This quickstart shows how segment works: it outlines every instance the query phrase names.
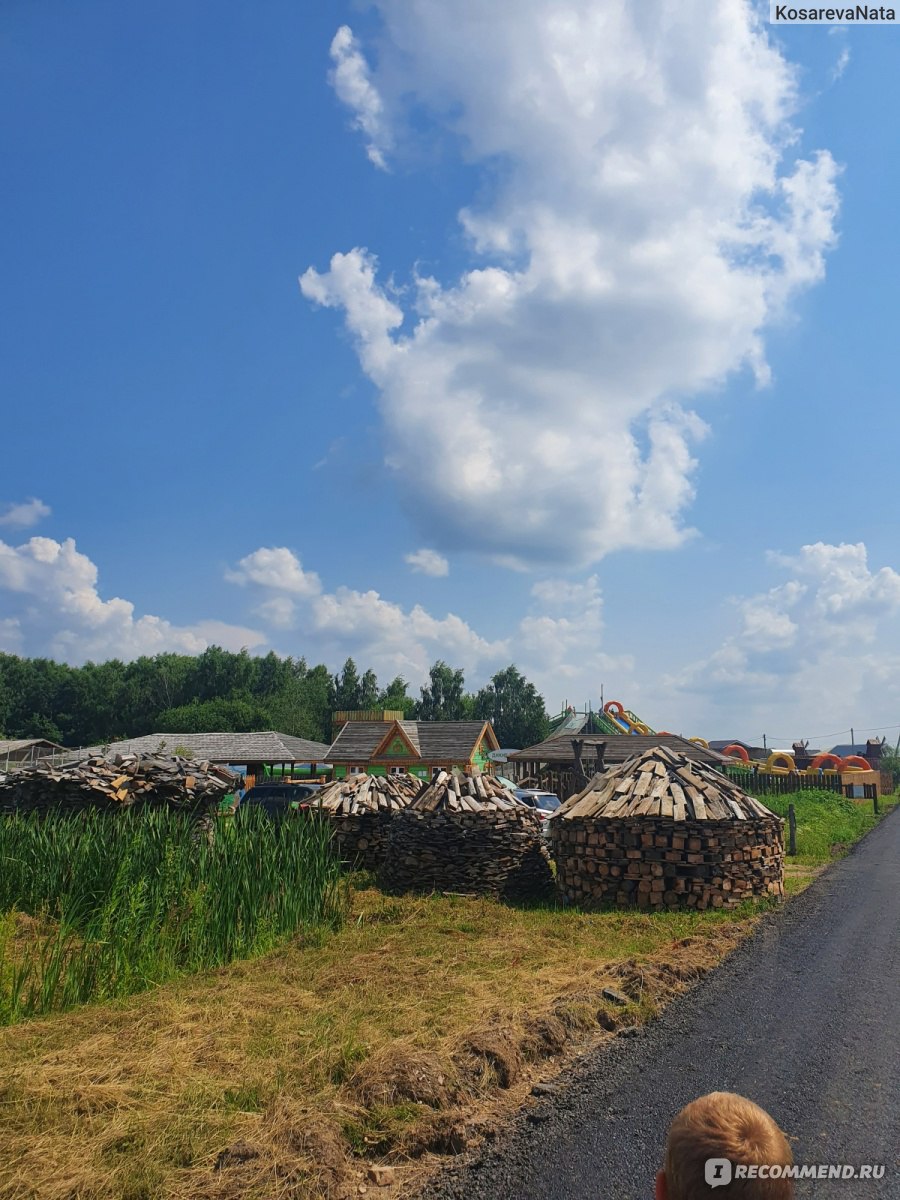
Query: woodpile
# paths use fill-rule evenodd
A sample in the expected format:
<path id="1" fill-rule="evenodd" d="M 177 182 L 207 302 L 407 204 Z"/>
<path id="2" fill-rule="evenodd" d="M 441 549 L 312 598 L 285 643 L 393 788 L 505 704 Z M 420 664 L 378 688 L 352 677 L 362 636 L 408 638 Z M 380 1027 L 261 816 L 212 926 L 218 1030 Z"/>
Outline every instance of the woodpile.
<path id="1" fill-rule="evenodd" d="M 541 838 L 541 822 L 534 812 L 517 801 L 512 793 L 488 775 L 439 772 L 431 782 L 423 782 L 416 797 L 393 819 L 389 835 L 388 850 L 379 882 L 390 892 L 429 891 L 485 895 L 511 900 L 545 896 L 552 891 L 552 875 L 548 855 Z"/>
<path id="2" fill-rule="evenodd" d="M 223 766 L 176 756 L 117 755 L 111 759 L 98 756 L 61 766 L 41 762 L 12 772 L 0 783 L 0 811 L 45 812 L 52 810 L 74 811 L 95 808 L 117 811 L 136 805 L 164 806 L 194 812 L 211 809 L 237 784 L 237 777 Z"/>
<path id="3" fill-rule="evenodd" d="M 607 772 L 596 775 L 583 790 L 569 799 L 550 819 L 551 842 L 557 866 L 557 885 L 566 899 L 585 907 L 606 904 L 647 908 L 730 908 L 751 897 L 783 897 L 783 821 L 711 766 L 692 761 L 664 747 L 655 747 Z"/>
<path id="4" fill-rule="evenodd" d="M 309 811 L 319 813 L 327 818 L 333 830 L 335 844 L 343 861 L 361 868 L 378 870 L 384 861 L 390 825 L 395 814 L 408 805 L 419 789 L 421 781 L 410 775 L 372 776 L 360 773 L 328 784 L 316 793 Z"/>

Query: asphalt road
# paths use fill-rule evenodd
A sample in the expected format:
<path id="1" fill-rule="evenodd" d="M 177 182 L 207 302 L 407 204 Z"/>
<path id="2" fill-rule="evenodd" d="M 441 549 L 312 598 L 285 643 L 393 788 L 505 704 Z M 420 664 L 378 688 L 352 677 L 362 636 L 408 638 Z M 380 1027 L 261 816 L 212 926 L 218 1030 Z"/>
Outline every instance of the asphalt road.
<path id="1" fill-rule="evenodd" d="M 725 963 L 633 1037 L 616 1037 L 609 1047 L 583 1059 L 561 1091 L 526 1113 L 486 1150 L 441 1174 L 421 1196 L 426 1200 L 649 1200 L 669 1121 L 686 1102 L 713 1090 L 736 1091 L 757 1101 L 775 1117 L 792 1141 L 795 1163 L 886 1164 L 882 1181 L 797 1181 L 797 1197 L 900 1199 L 900 1051 L 897 1037 L 900 997 L 900 810 L 896 812 L 783 910 L 769 918 Z"/>

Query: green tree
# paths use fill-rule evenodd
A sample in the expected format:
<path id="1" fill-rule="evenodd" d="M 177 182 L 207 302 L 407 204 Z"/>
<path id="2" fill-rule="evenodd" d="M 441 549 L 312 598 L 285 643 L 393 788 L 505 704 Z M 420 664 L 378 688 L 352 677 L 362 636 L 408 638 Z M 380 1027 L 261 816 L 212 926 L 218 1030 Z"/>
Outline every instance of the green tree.
<path id="1" fill-rule="evenodd" d="M 417 715 L 422 720 L 436 721 L 459 720 L 464 719 L 467 714 L 467 699 L 464 693 L 464 675 L 462 669 L 454 669 L 442 660 L 438 660 L 430 669 L 430 683 L 421 689 L 421 699 L 418 706 Z"/>
<path id="2" fill-rule="evenodd" d="M 543 698 L 532 684 L 512 665 L 494 675 L 489 684 L 477 693 L 474 703 L 475 716 L 490 720 L 501 746 L 523 748 L 542 741 L 549 733 L 549 723 Z"/>
<path id="3" fill-rule="evenodd" d="M 380 694 L 378 700 L 379 707 L 385 710 L 402 711 L 405 718 L 411 718 L 416 711 L 417 703 L 414 697 L 408 696 L 408 684 L 402 676 L 397 676 Z"/>
<path id="4" fill-rule="evenodd" d="M 361 682 L 355 662 L 352 658 L 348 657 L 340 674 L 334 676 L 334 701 L 333 706 L 335 710 L 353 710 L 361 708 Z"/>
<path id="5" fill-rule="evenodd" d="M 227 698 L 208 699 L 162 711 L 156 719 L 156 730 L 161 732 L 180 733 L 223 732 L 250 732 L 268 727 L 270 723 L 270 715 L 264 707 L 254 700 Z"/>
<path id="6" fill-rule="evenodd" d="M 374 672 L 370 669 L 365 672 L 360 681 L 359 694 L 359 708 L 365 710 L 374 709 L 378 703 L 379 690 L 377 678 Z"/>

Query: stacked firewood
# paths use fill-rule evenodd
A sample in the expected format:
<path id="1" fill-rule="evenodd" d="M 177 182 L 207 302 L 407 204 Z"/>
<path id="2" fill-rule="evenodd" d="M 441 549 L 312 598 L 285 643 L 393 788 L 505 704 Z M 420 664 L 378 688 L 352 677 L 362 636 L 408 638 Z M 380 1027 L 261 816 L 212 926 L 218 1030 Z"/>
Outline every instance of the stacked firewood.
<path id="1" fill-rule="evenodd" d="M 595 775 L 586 788 L 568 800 L 550 819 L 552 849 L 557 865 L 557 884 L 565 899 L 587 907 L 599 904 L 634 905 L 645 908 L 729 908 L 752 896 L 783 896 L 783 843 L 781 819 L 715 769 L 656 746 L 605 774 Z"/>
<path id="2" fill-rule="evenodd" d="M 406 806 L 416 794 L 421 781 L 411 775 L 373 776 L 360 773 L 328 784 L 315 794 L 310 810 L 319 813 L 328 820 L 333 830 L 334 842 L 342 859 L 351 865 L 376 871 L 383 862 L 386 853 L 388 832 L 393 816 Z"/>
<path id="3" fill-rule="evenodd" d="M 210 809 L 235 787 L 237 780 L 232 772 L 218 765 L 177 756 L 117 755 L 110 759 L 99 756 L 60 766 L 42 762 L 10 772 L 0 784 L 0 811 L 40 812 L 96 808 L 118 811 L 137 805 L 163 806 L 194 812 Z"/>
<path id="4" fill-rule="evenodd" d="M 389 834 L 388 851 L 380 878 L 385 891 L 439 891 L 469 895 L 476 894 L 515 899 L 546 895 L 552 888 L 552 873 L 541 835 L 541 823 L 533 811 L 518 802 L 508 790 L 489 776 L 442 771 L 429 783 L 425 782 L 409 805 L 393 819 Z"/>

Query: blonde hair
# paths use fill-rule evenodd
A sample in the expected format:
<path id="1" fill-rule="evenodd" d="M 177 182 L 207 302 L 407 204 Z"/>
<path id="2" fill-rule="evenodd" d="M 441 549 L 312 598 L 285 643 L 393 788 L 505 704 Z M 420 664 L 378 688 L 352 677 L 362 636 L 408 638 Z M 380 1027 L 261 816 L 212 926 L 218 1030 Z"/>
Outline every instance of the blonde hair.
<path id="1" fill-rule="evenodd" d="M 698 1200 L 702 1197 L 714 1197 L 718 1200 L 789 1200 L 794 1195 L 792 1180 L 764 1178 L 733 1179 L 729 1184 L 713 1188 L 705 1180 L 705 1161 L 714 1158 L 728 1159 L 732 1164 L 785 1165 L 792 1164 L 792 1154 L 785 1135 L 765 1110 L 740 1095 L 726 1092 L 714 1092 L 690 1102 L 674 1119 L 668 1133 L 665 1161 L 666 1189 L 670 1200 Z"/>

